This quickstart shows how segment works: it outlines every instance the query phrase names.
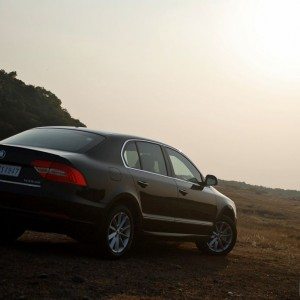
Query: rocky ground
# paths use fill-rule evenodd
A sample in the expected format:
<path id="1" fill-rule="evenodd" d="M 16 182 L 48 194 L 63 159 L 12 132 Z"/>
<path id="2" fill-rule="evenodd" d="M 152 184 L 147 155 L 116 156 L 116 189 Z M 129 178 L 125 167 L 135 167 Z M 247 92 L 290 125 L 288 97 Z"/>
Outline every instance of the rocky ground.
<path id="1" fill-rule="evenodd" d="M 298 299 L 299 295 L 299 200 L 278 198 L 257 194 L 253 191 L 244 190 L 228 187 L 220 187 L 220 190 L 235 200 L 239 211 L 238 231 L 239 237 L 234 251 L 226 257 L 213 257 L 200 253 L 192 243 L 183 244 L 147 241 L 137 246 L 129 257 L 116 261 L 105 260 L 98 256 L 96 250 L 90 246 L 80 244 L 67 237 L 53 234 L 26 232 L 20 240 L 9 246 L 0 246 L 0 298 L 7 299 L 112 299 L 159 299 L 164 298 L 185 299 L 258 298 Z"/>

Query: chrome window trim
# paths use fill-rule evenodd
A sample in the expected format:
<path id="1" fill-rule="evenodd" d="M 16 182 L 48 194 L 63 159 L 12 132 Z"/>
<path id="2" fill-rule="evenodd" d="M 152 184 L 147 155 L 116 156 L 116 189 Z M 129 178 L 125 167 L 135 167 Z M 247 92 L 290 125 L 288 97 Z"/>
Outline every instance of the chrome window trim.
<path id="1" fill-rule="evenodd" d="M 178 152 L 179 153 L 185 157 L 196 169 L 200 174 L 201 177 L 203 177 L 202 174 L 195 165 L 191 161 L 188 157 L 179 150 L 173 147 L 166 144 L 149 140 L 141 139 L 137 139 L 139 138 L 135 139 L 129 139 L 124 142 L 122 147 L 121 150 L 121 157 L 124 167 L 128 169 L 136 170 L 148 173 L 153 174 L 164 177 L 170 178 L 192 184 L 192 185 L 196 185 L 200 186 L 199 184 L 195 183 L 175 177 L 161 174 L 148 171 L 140 169 L 138 169 L 130 167 L 127 165 L 123 155 L 125 147 L 128 142 L 146 142 L 150 143 L 155 144 L 162 147 L 166 147 Z"/>
<path id="2" fill-rule="evenodd" d="M 213 222 L 208 221 L 204 221 L 191 219 L 177 218 L 173 218 L 166 216 L 159 215 L 147 214 L 143 213 L 143 218 L 147 219 L 163 221 L 167 222 L 171 222 L 180 223 L 197 225 L 208 226 L 213 226 Z"/>
<path id="3" fill-rule="evenodd" d="M 5 180 L 0 179 L 0 182 L 13 184 L 18 185 L 33 187 L 39 188 L 42 186 L 40 185 L 34 184 L 30 184 L 18 182 L 16 182 Z"/>

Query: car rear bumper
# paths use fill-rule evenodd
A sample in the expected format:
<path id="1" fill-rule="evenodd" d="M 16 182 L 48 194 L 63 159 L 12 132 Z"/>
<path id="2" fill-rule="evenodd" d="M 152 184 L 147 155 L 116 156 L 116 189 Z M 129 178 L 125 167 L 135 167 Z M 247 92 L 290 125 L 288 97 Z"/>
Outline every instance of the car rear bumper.
<path id="1" fill-rule="evenodd" d="M 44 231 L 49 231 L 66 233 L 67 231 L 83 227 L 91 227 L 100 226 L 103 220 L 104 204 L 100 202 L 90 201 L 78 195 L 76 189 L 71 186 L 61 186 L 55 189 L 47 187 L 46 188 L 27 186 L 17 186 L 13 184 L 3 183 L 0 183 L 0 219 L 8 219 L 19 224 L 23 224 L 25 228 Z"/>

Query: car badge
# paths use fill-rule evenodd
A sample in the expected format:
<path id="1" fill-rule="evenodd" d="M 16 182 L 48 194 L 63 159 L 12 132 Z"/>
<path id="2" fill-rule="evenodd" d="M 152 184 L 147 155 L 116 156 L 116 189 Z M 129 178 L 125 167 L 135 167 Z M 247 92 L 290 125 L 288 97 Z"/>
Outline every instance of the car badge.
<path id="1" fill-rule="evenodd" d="M 6 155 L 6 151 L 4 150 L 0 150 L 0 159 L 3 159 Z"/>

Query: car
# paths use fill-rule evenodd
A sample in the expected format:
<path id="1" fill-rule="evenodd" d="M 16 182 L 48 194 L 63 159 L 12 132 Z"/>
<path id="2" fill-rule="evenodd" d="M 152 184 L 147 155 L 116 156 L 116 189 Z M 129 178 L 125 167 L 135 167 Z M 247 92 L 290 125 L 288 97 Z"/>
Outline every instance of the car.
<path id="1" fill-rule="evenodd" d="M 219 192 L 214 187 L 219 181 L 212 175 L 203 176 L 187 156 L 175 148 L 154 140 L 127 135 L 90 130 L 86 128 L 53 126 L 33 128 L 0 141 L 0 242 L 5 243 L 15 241 L 27 230 L 31 230 L 66 234 L 80 241 L 95 242 L 103 254 L 111 258 L 118 258 L 128 253 L 136 239 L 142 239 L 148 236 L 160 238 L 195 242 L 197 247 L 204 252 L 215 255 L 225 255 L 233 249 L 237 236 L 236 225 L 237 221 L 236 208 L 233 201 Z"/>

